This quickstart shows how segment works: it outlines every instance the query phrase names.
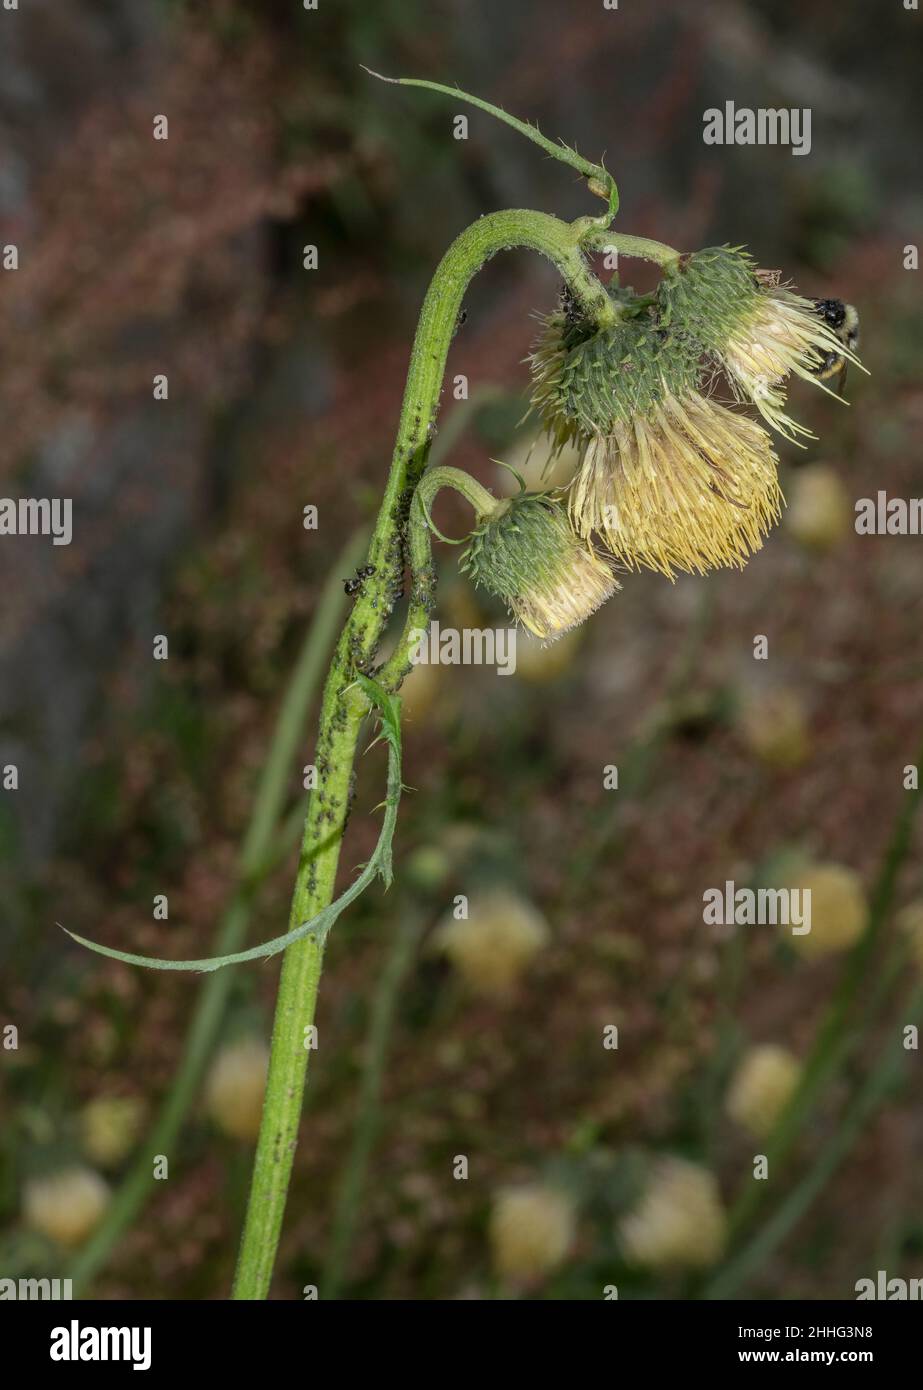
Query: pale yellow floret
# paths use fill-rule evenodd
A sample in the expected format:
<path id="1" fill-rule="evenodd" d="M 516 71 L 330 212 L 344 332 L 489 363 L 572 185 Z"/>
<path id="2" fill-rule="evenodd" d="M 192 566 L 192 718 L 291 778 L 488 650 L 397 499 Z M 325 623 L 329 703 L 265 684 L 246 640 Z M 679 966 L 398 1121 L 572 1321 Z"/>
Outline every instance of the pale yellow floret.
<path id="1" fill-rule="evenodd" d="M 779 519 L 782 498 L 777 475 L 777 460 L 766 432 L 754 422 L 697 394 L 682 399 L 666 396 L 651 417 L 641 416 L 590 443 L 570 492 L 570 511 L 576 530 L 585 537 L 597 532 L 619 562 L 630 568 L 648 567 L 673 577 L 676 571 L 703 573 L 718 566 L 741 567 L 762 545 L 763 537 Z"/>
<path id="2" fill-rule="evenodd" d="M 533 589 L 524 589 L 510 601 L 514 616 L 529 632 L 546 641 L 552 641 L 582 623 L 615 593 L 619 587 L 611 568 L 587 547 L 575 544 L 569 556 L 569 562 L 555 582 L 537 582 Z"/>
<path id="3" fill-rule="evenodd" d="M 854 365 L 862 366 L 856 355 L 843 344 L 818 314 L 811 301 L 784 288 L 775 288 L 753 300 L 753 310 L 741 317 L 720 355 L 737 393 L 752 401 L 772 426 L 791 441 L 798 442 L 798 436 L 814 437 L 811 431 L 800 425 L 785 413 L 786 392 L 783 384 L 786 377 L 793 373 L 836 396 L 816 374 L 817 363 L 828 353 L 835 352 Z"/>

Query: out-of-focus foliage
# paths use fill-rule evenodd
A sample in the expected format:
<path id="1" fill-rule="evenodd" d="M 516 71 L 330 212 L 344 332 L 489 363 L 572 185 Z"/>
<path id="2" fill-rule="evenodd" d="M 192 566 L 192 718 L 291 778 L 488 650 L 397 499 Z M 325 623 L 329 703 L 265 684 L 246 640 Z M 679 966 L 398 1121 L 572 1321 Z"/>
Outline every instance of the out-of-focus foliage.
<path id="1" fill-rule="evenodd" d="M 540 1298 L 695 1294 L 695 1261 L 643 1261 L 625 1247 L 625 1220 L 648 1211 L 660 1154 L 697 1175 L 717 1260 L 717 1217 L 751 1179 L 753 1142 L 728 1114 L 728 1090 L 742 1055 L 771 1043 L 803 1058 L 830 1003 L 840 957 L 809 960 L 765 926 L 717 932 L 701 920 L 706 887 L 775 881 L 783 865 L 842 864 L 863 896 L 874 882 L 921 738 L 920 537 L 860 537 L 817 517 L 820 463 L 848 497 L 920 495 L 922 318 L 901 253 L 917 225 L 918 32 L 898 7 L 753 3 L 563 6 L 555 1 L 321 4 L 316 14 L 284 2 L 25 6 L 0 55 L 0 241 L 20 246 L 20 270 L 0 280 L 4 489 L 74 497 L 75 544 L 57 552 L 38 539 L 0 550 L 6 600 L 0 620 L 0 764 L 20 767 L 21 790 L 0 800 L 3 877 L 1 1023 L 18 1027 L 18 1047 L 0 1053 L 0 1266 L 4 1275 L 64 1269 L 65 1252 L 37 1198 L 75 1172 L 98 1209 L 132 1156 L 137 1115 L 150 1115 L 169 1088 L 200 980 L 142 974 L 65 946 L 54 921 L 141 953 L 205 956 L 224 904 L 283 686 L 333 556 L 374 507 L 387 467 L 416 313 L 429 275 L 453 235 L 484 210 L 519 204 L 575 216 L 593 209 L 577 182 L 474 112 L 467 141 L 454 140 L 451 102 L 373 82 L 358 66 L 460 82 L 607 162 L 621 184 L 623 228 L 683 247 L 747 242 L 762 265 L 783 267 L 806 293 L 846 297 L 860 309 L 868 379 L 850 375 L 848 409 L 805 389 L 797 405 L 821 440 L 803 452 L 783 446 L 783 490 L 800 500 L 801 525 L 779 528 L 744 572 L 677 582 L 634 575 L 570 646 L 523 653 L 515 676 L 482 667 L 419 669 L 407 687 L 404 795 L 391 893 L 371 892 L 337 926 L 329 943 L 309 1104 L 310 1140 L 299 1149 L 276 1287 L 291 1298 L 324 1267 L 341 1170 L 354 1133 L 369 1018 L 399 925 L 413 912 L 426 920 L 397 994 L 378 1127 L 343 1290 L 360 1298 L 488 1296 L 506 1291 L 517 1209 L 503 1193 L 556 1194 L 524 1292 Z M 769 1297 L 850 1298 L 861 1275 L 920 1273 L 919 1083 L 909 1071 L 802 1224 L 744 1291 Z M 246 1116 L 215 1124 L 234 1078 L 193 1105 L 169 1174 L 94 1286 L 98 1296 L 216 1297 L 227 1291 L 247 1187 Z M 497 258 L 474 283 L 452 350 L 440 429 L 464 406 L 451 384 L 466 376 L 473 402 L 450 457 L 496 488 L 495 458 L 513 459 L 535 434 L 521 419 L 527 348 L 558 290 L 550 270 L 520 254 Z M 439 949 L 438 927 L 460 893 L 530 904 L 548 930 L 500 995 L 468 989 Z M 813 152 L 702 145 L 702 110 L 733 97 L 739 104 L 813 107 Z M 797 1140 L 793 1175 L 835 1134 L 841 1106 L 893 1030 L 895 1012 L 871 1028 Z M 268 1034 L 276 970 L 240 969 L 225 1022 L 225 1042 Z M 382 750 L 363 758 L 343 862 L 344 879 L 376 844 Z M 456 577 L 457 553 L 440 548 L 441 621 L 498 626 L 506 617 Z M 253 941 L 285 928 L 292 857 L 257 888 Z M 86 1152 L 90 1106 L 104 1097 L 123 1105 L 115 1150 Z M 895 889 L 898 907 L 923 894 L 917 828 Z M 439 527 L 460 535 L 467 513 L 440 503 Z M 769 638 L 767 682 L 752 654 L 756 634 Z M 150 660 L 157 633 L 169 635 L 169 661 Z M 290 805 L 302 797 L 302 765 L 291 768 Z M 152 119 L 168 114 L 169 140 L 152 140 Z M 877 946 L 887 952 L 900 930 L 889 917 Z M 153 399 L 156 374 L 169 376 L 169 400 Z M 306 504 L 319 507 L 318 531 L 301 526 Z M 649 289 L 655 272 L 631 266 L 634 284 Z"/>

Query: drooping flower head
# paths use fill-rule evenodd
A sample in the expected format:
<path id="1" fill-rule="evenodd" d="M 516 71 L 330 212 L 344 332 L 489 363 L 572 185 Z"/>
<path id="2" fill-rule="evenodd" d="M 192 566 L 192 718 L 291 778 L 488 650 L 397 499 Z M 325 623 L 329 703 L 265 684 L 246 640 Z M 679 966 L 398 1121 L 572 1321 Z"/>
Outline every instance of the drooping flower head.
<path id="1" fill-rule="evenodd" d="M 665 277 L 657 291 L 664 324 L 693 324 L 704 348 L 726 372 L 738 399 L 752 402 L 772 427 L 793 442 L 812 433 L 787 415 L 785 380 L 792 373 L 836 395 L 825 383 L 839 364 L 862 365 L 855 353 L 856 330 L 849 323 L 849 308 L 838 301 L 807 299 L 779 282 L 779 273 L 759 270 L 744 249 L 726 246 L 705 249 L 682 258 L 676 275 Z"/>
<path id="2" fill-rule="evenodd" d="M 489 514 L 481 517 L 460 563 L 476 585 L 482 585 L 508 605 L 515 618 L 538 637 L 551 641 L 586 619 L 619 588 L 610 564 L 573 531 L 563 502 L 555 494 L 522 492 L 516 498 L 499 500 Z"/>
<path id="3" fill-rule="evenodd" d="M 557 446 L 580 439 L 585 451 L 569 492 L 570 516 L 580 536 L 599 535 L 615 558 L 627 568 L 650 567 L 672 577 L 678 571 L 703 572 L 720 565 L 743 566 L 781 514 L 776 458 L 766 431 L 740 414 L 716 403 L 705 394 L 705 350 L 694 320 L 664 326 L 657 302 L 622 300 L 623 318 L 613 327 L 598 331 L 568 321 L 566 313 L 551 316 L 532 358 L 534 385 L 532 400 Z"/>

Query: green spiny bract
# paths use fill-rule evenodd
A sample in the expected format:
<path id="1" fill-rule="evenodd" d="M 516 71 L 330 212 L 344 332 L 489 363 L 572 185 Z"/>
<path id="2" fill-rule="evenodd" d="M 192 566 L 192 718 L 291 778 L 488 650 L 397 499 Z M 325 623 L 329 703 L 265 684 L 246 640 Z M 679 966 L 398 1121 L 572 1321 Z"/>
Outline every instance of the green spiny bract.
<path id="1" fill-rule="evenodd" d="M 681 396 L 698 389 L 703 345 L 688 326 L 677 319 L 672 326 L 661 325 L 657 303 L 622 290 L 616 297 L 622 316 L 614 326 L 600 330 L 586 323 L 571 323 L 563 312 L 550 315 L 531 357 L 533 380 L 532 402 L 557 448 L 571 442 L 584 443 L 594 436 L 612 434 L 617 424 L 627 424 L 636 414 L 647 415 L 667 396 Z"/>
<path id="2" fill-rule="evenodd" d="M 758 278 L 755 263 L 745 250 L 739 247 L 721 246 L 701 250 L 682 257 L 678 273 L 663 278 L 657 290 L 658 319 L 661 326 L 691 333 L 705 351 L 720 355 L 741 318 L 757 307 L 765 291 Z"/>
<path id="3" fill-rule="evenodd" d="M 539 637 L 551 640 L 584 620 L 619 588 L 608 563 L 574 533 L 561 499 L 552 493 L 524 493 L 499 503 L 490 514 L 481 518 L 460 563 L 472 580 L 502 600 L 522 624 Z"/>

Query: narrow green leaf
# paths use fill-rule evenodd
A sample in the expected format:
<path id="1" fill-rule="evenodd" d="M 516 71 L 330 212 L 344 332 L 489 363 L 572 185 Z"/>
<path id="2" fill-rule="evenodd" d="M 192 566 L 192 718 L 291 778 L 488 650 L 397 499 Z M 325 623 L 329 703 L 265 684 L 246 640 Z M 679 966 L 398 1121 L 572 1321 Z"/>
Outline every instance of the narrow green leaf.
<path id="1" fill-rule="evenodd" d="M 381 721 L 382 734 L 388 746 L 388 769 L 384 819 L 375 851 L 359 876 L 338 899 L 310 920 L 282 935 L 246 950 L 222 956 L 191 960 L 160 959 L 122 951 L 93 942 L 62 926 L 62 930 L 79 944 L 98 954 L 125 963 L 163 971 L 211 972 L 228 965 L 272 957 L 303 937 L 313 933 L 322 942 L 341 913 L 379 876 L 388 888 L 393 878 L 391 849 L 402 788 L 401 769 L 400 697 L 387 693 L 374 679 L 359 674 L 358 681 L 373 708 L 377 708 Z"/>
<path id="2" fill-rule="evenodd" d="M 587 179 L 600 183 L 599 195 L 606 197 L 609 203 L 610 216 L 614 216 L 618 208 L 619 200 L 615 181 L 602 164 L 595 164 L 586 160 L 573 148 L 568 146 L 562 141 L 556 143 L 546 138 L 534 124 L 518 119 L 495 105 L 460 89 L 424 79 L 402 78 L 390 78 L 361 65 L 366 72 L 380 80 L 390 83 L 417 87 L 434 91 L 466 102 L 484 111 L 508 125 L 537 145 L 552 157 L 572 167 Z"/>

